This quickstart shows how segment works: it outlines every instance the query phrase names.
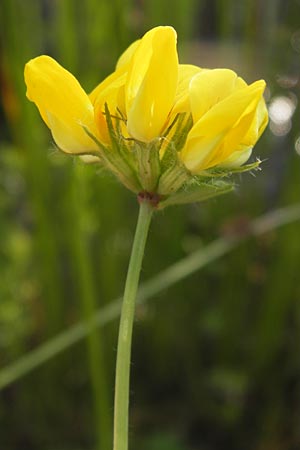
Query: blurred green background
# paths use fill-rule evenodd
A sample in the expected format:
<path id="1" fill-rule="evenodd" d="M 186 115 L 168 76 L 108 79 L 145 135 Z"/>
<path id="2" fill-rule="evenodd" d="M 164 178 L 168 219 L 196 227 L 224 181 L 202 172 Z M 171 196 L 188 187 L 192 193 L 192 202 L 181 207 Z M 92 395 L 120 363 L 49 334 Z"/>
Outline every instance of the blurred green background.
<path id="1" fill-rule="evenodd" d="M 155 25 L 168 24 L 177 28 L 181 62 L 207 67 L 226 67 L 234 69 L 249 82 L 264 77 L 268 86 L 266 94 L 271 118 L 269 127 L 253 152 L 264 161 L 261 172 L 236 177 L 237 192 L 202 204 L 171 208 L 156 216 L 151 229 L 142 276 L 144 280 L 245 221 L 274 208 L 300 201 L 300 116 L 298 104 L 300 81 L 300 0 L 172 0 L 109 0 L 2 0 L 0 7 L 0 71 L 1 105 L 0 180 L 0 368 L 5 367 L 72 324 L 92 316 L 96 308 L 105 306 L 122 292 L 138 208 L 134 197 L 98 167 L 84 165 L 71 157 L 58 153 L 34 105 L 25 98 L 23 67 L 27 60 L 43 53 L 51 55 L 76 76 L 88 92 L 113 69 L 117 58 L 130 42 Z M 295 223 L 244 242 L 230 253 L 156 296 L 137 310 L 132 359 L 131 450 L 298 450 L 300 446 L 300 223 Z M 0 394 L 0 448 L 4 450 L 111 450 L 113 390 L 118 321 L 114 321 L 2 390 Z"/>

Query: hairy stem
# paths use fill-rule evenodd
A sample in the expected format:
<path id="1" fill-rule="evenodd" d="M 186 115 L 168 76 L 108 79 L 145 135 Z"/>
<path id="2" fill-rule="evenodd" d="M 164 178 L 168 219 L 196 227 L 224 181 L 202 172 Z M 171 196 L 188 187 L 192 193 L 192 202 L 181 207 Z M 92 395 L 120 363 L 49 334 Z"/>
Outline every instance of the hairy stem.
<path id="1" fill-rule="evenodd" d="M 145 246 L 147 238 L 150 223 L 153 211 L 153 207 L 147 199 L 140 201 L 140 209 L 132 250 L 127 275 L 124 294 L 120 321 L 117 354 L 115 389 L 114 422 L 114 450 L 128 450 L 128 422 L 129 400 L 130 367 L 132 332 L 137 292 Z"/>

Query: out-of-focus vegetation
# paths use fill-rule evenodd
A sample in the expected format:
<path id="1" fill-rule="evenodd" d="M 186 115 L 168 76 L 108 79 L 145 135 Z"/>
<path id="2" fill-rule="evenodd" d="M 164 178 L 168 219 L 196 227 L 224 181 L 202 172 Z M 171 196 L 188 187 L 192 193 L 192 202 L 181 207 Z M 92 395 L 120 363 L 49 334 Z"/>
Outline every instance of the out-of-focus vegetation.
<path id="1" fill-rule="evenodd" d="M 53 56 L 80 80 L 85 89 L 90 90 L 112 70 L 118 56 L 132 40 L 154 25 L 173 24 L 178 31 L 181 60 L 202 66 L 233 68 L 249 82 L 264 77 L 268 84 L 267 96 L 271 119 L 269 128 L 253 152 L 263 160 L 262 172 L 237 178 L 237 193 L 199 205 L 171 208 L 156 216 L 152 226 L 144 263 L 143 278 L 147 279 L 177 260 L 221 235 L 245 226 L 248 219 L 271 209 L 300 201 L 300 116 L 298 103 L 300 82 L 300 0 L 247 0 L 240 2 L 229 0 L 202 1 L 188 0 L 131 2 L 86 0 L 2 0 L 0 7 L 1 140 L 0 145 L 0 351 L 2 368 L 77 321 L 90 318 L 96 309 L 107 304 L 122 292 L 137 211 L 135 198 L 98 167 L 83 165 L 71 157 L 60 154 L 51 143 L 50 135 L 34 106 L 26 100 L 22 69 L 28 59 L 43 53 Z M 131 428 L 132 449 L 147 450 L 295 450 L 300 448 L 300 245 L 299 222 L 246 242 L 202 271 L 161 293 L 137 311 L 133 351 Z M 4 389 L 0 401 L 0 449 L 27 450 L 110 449 L 117 322 L 113 322 Z"/>

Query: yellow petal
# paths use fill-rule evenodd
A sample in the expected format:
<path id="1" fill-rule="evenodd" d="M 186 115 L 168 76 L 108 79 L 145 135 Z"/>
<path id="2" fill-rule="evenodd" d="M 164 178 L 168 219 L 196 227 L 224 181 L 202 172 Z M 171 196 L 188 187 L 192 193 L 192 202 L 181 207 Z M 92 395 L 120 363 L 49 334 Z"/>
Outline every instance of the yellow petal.
<path id="1" fill-rule="evenodd" d="M 80 155 L 79 157 L 84 163 L 89 164 L 101 163 L 101 161 L 100 157 L 92 155 Z"/>
<path id="2" fill-rule="evenodd" d="M 156 137 L 160 136 L 162 130 L 166 123 L 168 116 L 173 105 L 177 87 L 178 71 L 178 58 L 176 48 L 176 33 L 174 29 L 170 27 L 157 27 L 148 32 L 141 40 L 132 58 L 128 74 L 128 79 L 126 85 L 126 106 L 128 122 L 128 130 L 131 136 L 142 141 L 148 142 Z"/>
<path id="3" fill-rule="evenodd" d="M 228 69 L 221 69 L 207 70 L 203 69 L 197 76 L 192 79 L 190 89 L 191 90 L 190 95 L 191 106 L 194 124 L 203 117 L 205 113 L 232 93 L 235 87 L 237 79 L 236 73 Z"/>
<path id="4" fill-rule="evenodd" d="M 25 65 L 25 80 L 27 87 L 27 97 L 37 105 L 43 119 L 51 130 L 53 138 L 58 146 L 64 151 L 68 153 L 87 153 L 91 151 L 97 151 L 98 147 L 82 128 L 85 127 L 93 134 L 97 136 L 97 130 L 95 126 L 93 107 L 89 98 L 80 85 L 74 76 L 57 63 L 54 59 L 44 55 L 31 60 Z"/>
<path id="5" fill-rule="evenodd" d="M 128 72 L 128 75 L 126 85 L 126 109 L 129 110 L 139 90 L 144 78 L 147 71 L 152 54 L 152 43 L 154 35 L 156 34 L 158 29 L 154 28 L 147 32 L 138 42 L 137 48 L 135 49 Z"/>
<path id="6" fill-rule="evenodd" d="M 264 99 L 262 98 L 259 102 L 252 124 L 246 135 L 243 139 L 241 145 L 247 147 L 253 146 L 259 138 L 265 129 L 268 123 L 268 113 Z"/>
<path id="7" fill-rule="evenodd" d="M 250 148 L 245 148 L 242 150 L 237 151 L 233 152 L 230 156 L 221 163 L 218 164 L 218 167 L 221 167 L 229 169 L 238 167 L 242 165 L 250 158 L 252 151 L 252 147 Z"/>
<path id="8" fill-rule="evenodd" d="M 233 152 L 237 151 L 245 138 L 250 131 L 265 87 L 265 82 L 261 80 L 243 88 L 239 86 L 232 94 L 217 103 L 206 112 L 195 124 L 189 133 L 186 145 L 181 153 L 181 157 L 186 166 L 195 174 L 207 168 L 212 167 L 225 161 Z M 201 85 L 198 79 L 198 75 L 191 81 L 191 99 Z M 196 110 L 196 116 L 198 112 L 198 105 L 193 105 Z M 200 107 L 205 110 L 204 106 Z"/>
<path id="9" fill-rule="evenodd" d="M 248 131 L 244 137 L 237 151 L 234 152 L 219 165 L 223 167 L 230 168 L 238 167 L 246 162 L 249 158 L 252 152 L 253 147 L 265 129 L 268 123 L 268 113 L 264 99 L 262 98 L 259 102 L 258 106 L 251 125 Z"/>
<path id="10" fill-rule="evenodd" d="M 190 100 L 189 85 L 193 77 L 201 72 L 201 68 L 193 65 L 189 65 L 179 64 L 178 71 L 178 81 L 176 93 L 174 103 L 172 110 L 172 117 L 179 113 L 190 112 Z"/>
<path id="11" fill-rule="evenodd" d="M 133 56 L 140 43 L 141 40 L 139 39 L 132 43 L 122 54 L 119 58 L 116 65 L 116 70 L 122 68 L 120 67 L 125 67 L 130 63 Z"/>
<path id="12" fill-rule="evenodd" d="M 123 71 L 119 70 L 107 78 L 102 84 L 103 88 L 98 87 L 96 95 L 94 100 L 95 120 L 103 143 L 109 144 L 110 140 L 105 116 L 105 103 L 107 104 L 109 111 L 112 116 L 121 117 L 125 115 L 125 90 L 126 72 L 122 73 Z M 121 124 L 124 131 L 123 135 L 126 135 L 125 129 L 125 123 L 121 120 Z M 109 84 L 107 81 L 109 78 Z"/>
<path id="13" fill-rule="evenodd" d="M 118 82 L 119 78 L 125 74 L 127 73 L 127 66 L 123 65 L 114 72 L 105 78 L 102 82 L 97 85 L 89 95 L 89 97 L 92 103 L 93 104 L 99 96 L 102 96 L 102 93 L 112 84 L 116 81 Z"/>

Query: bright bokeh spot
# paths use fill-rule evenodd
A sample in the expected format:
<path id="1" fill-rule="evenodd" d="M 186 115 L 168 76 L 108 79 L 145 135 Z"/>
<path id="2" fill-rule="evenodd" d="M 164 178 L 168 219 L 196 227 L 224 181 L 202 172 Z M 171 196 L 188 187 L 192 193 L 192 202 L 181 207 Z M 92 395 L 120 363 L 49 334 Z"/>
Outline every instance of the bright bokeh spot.
<path id="1" fill-rule="evenodd" d="M 300 136 L 296 139 L 295 146 L 296 153 L 300 156 Z"/>
<path id="2" fill-rule="evenodd" d="M 300 53 L 300 30 L 298 30 L 294 32 L 291 37 L 291 42 L 292 48 L 296 51 Z"/>
<path id="3" fill-rule="evenodd" d="M 273 134 L 277 136 L 283 136 L 287 134 L 291 129 L 292 124 L 291 120 L 294 113 L 297 105 L 297 101 L 296 97 L 290 96 L 277 96 L 272 99 L 269 108 L 270 124 L 270 128 Z"/>

